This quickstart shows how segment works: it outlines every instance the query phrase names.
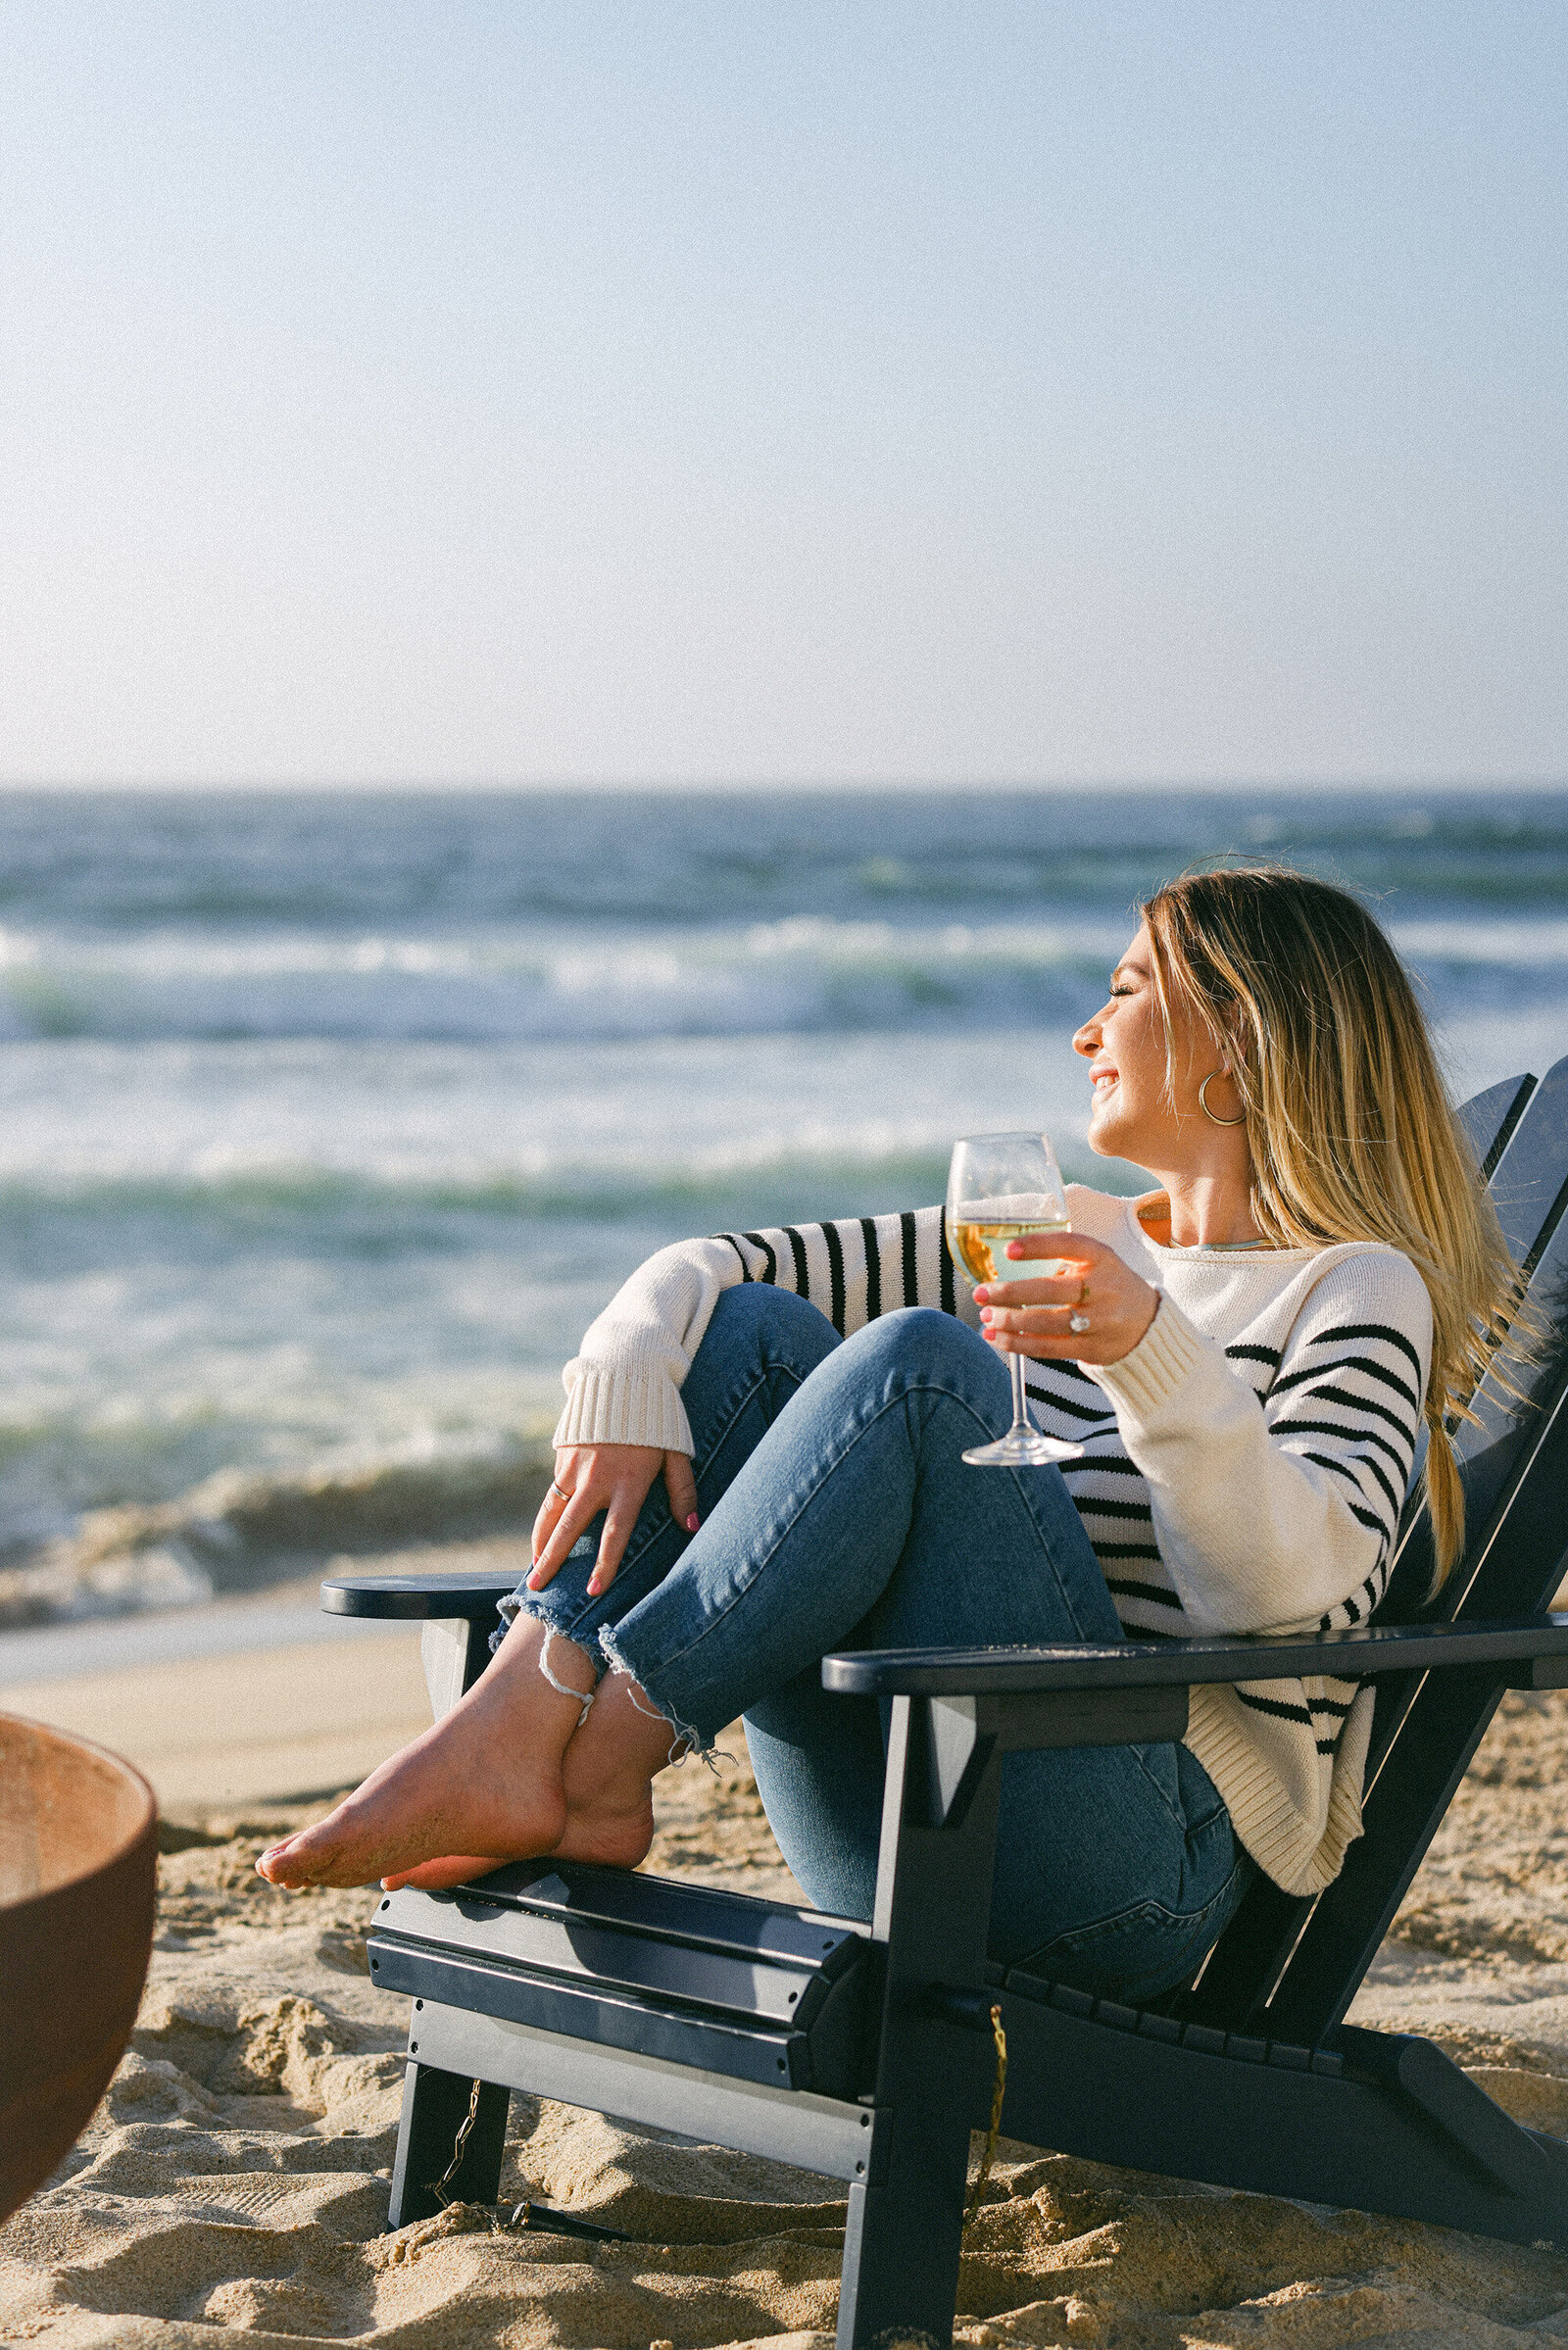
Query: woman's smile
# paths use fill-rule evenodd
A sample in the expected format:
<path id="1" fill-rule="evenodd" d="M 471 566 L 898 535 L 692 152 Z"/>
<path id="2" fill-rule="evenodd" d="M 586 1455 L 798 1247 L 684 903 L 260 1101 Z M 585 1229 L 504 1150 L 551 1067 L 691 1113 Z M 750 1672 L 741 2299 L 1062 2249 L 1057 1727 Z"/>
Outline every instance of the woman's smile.
<path id="1" fill-rule="evenodd" d="M 1091 1115 L 1091 1126 L 1101 1119 L 1113 1103 L 1119 1088 L 1119 1078 L 1115 1067 L 1102 1057 L 1096 1059 L 1089 1072 L 1092 1093 Z"/>

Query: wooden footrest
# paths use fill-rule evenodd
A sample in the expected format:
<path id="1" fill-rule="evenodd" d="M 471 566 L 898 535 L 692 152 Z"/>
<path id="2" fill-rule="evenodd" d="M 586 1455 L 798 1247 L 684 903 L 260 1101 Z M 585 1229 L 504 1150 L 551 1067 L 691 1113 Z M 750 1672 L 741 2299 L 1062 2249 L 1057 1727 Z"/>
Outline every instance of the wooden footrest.
<path id="1" fill-rule="evenodd" d="M 581 2039 L 772 2086 L 852 2097 L 868 2078 L 873 2055 L 865 2043 L 871 1948 L 863 1928 L 731 1893 L 612 1869 L 548 1861 L 511 1865 L 451 1893 L 401 1892 L 382 1896 L 368 1945 L 372 1981 L 382 1987 Z"/>

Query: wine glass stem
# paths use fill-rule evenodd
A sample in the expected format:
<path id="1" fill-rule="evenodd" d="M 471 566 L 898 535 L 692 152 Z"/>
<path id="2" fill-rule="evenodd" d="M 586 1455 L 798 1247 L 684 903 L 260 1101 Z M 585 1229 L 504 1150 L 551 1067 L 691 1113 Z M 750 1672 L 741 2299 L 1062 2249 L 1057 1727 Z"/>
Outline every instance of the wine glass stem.
<path id="1" fill-rule="evenodd" d="M 1008 1355 L 1012 1389 L 1013 1418 L 1009 1435 L 1032 1435 L 1036 1433 L 1028 1411 L 1024 1381 L 1024 1357 L 1015 1351 Z"/>

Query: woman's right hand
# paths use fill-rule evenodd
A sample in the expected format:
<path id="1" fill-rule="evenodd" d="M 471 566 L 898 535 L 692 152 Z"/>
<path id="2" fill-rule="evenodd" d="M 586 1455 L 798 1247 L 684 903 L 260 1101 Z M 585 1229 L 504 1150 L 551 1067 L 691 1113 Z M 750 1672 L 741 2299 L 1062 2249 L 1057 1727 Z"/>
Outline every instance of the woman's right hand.
<path id="1" fill-rule="evenodd" d="M 526 1588 L 540 1591 L 554 1578 L 574 1544 L 600 1511 L 608 1513 L 587 1595 L 598 1596 L 613 1580 L 639 1513 L 657 1475 L 662 1467 L 672 1517 L 687 1532 L 697 1531 L 697 1493 L 691 1458 L 683 1452 L 627 1444 L 559 1447 L 555 1457 L 555 1480 L 537 1515 L 532 1533 L 532 1565 Z"/>

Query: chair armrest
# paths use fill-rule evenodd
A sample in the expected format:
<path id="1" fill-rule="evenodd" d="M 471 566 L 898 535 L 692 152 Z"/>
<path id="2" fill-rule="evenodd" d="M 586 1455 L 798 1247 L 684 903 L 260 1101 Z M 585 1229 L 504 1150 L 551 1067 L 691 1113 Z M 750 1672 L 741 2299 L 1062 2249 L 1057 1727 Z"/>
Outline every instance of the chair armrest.
<path id="1" fill-rule="evenodd" d="M 831 1691 L 844 1694 L 997 1697 L 1027 1694 L 1091 1692 L 1295 1679 L 1329 1674 L 1356 1680 L 1379 1674 L 1465 1666 L 1498 1666 L 1511 1686 L 1568 1688 L 1568 1613 L 1494 1623 L 1387 1627 L 1369 1626 L 1302 1638 L 1237 1637 L 1107 1645 L 904 1649 L 833 1654 L 822 1660 L 822 1685 Z"/>
<path id="2" fill-rule="evenodd" d="M 385 1576 L 337 1576 L 322 1581 L 319 1601 L 323 1612 L 352 1617 L 420 1621 L 464 1619 L 494 1624 L 499 1600 L 517 1589 L 522 1577 L 514 1570 L 493 1570 L 462 1575 L 436 1573 Z"/>
<path id="3" fill-rule="evenodd" d="M 498 1602 L 516 1589 L 521 1578 L 514 1569 L 460 1575 L 434 1573 L 388 1576 L 341 1576 L 325 1579 L 320 1586 L 321 1610 L 341 1616 L 423 1622 L 421 1660 L 434 1713 L 439 1720 L 479 1678 L 490 1658 L 489 1640 L 497 1625 Z"/>

